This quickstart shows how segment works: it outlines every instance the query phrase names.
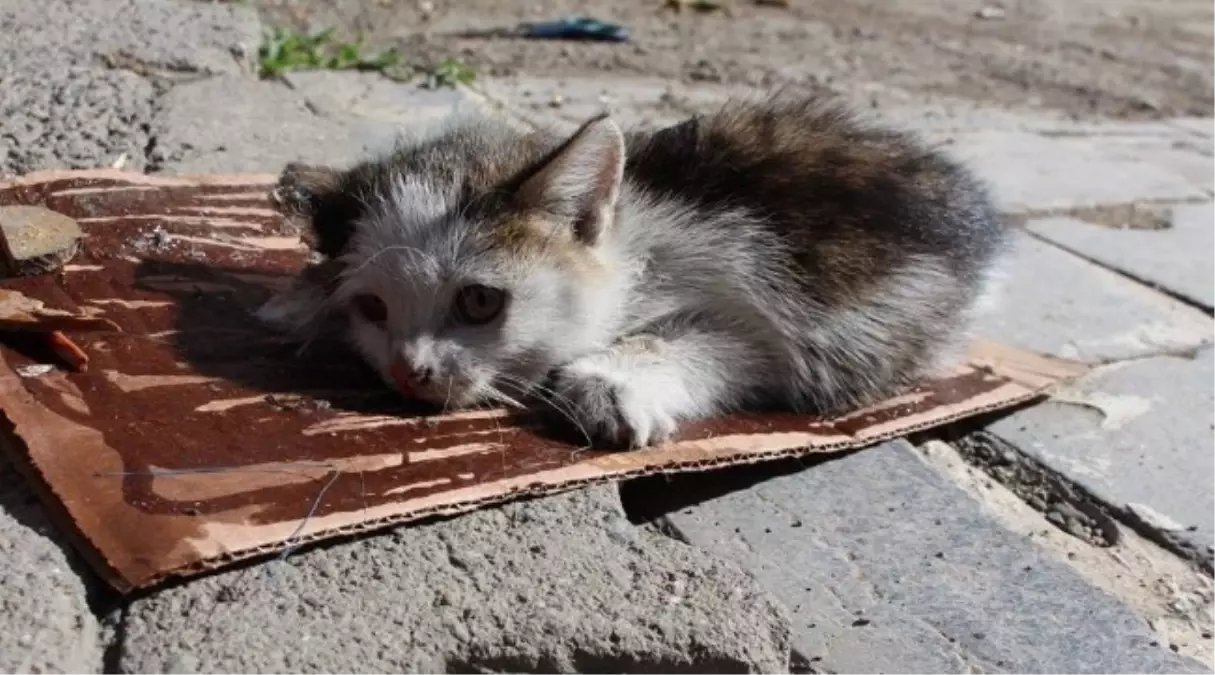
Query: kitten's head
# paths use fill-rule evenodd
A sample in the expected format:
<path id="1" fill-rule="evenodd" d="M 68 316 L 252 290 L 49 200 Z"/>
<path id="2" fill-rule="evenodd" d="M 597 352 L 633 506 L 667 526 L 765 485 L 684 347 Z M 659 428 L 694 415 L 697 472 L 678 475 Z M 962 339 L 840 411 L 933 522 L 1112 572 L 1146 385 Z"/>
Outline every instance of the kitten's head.
<path id="1" fill-rule="evenodd" d="M 389 157 L 341 171 L 291 165 L 283 173 L 277 194 L 284 206 L 311 221 L 315 249 L 330 261 L 329 282 L 301 285 L 262 315 L 301 328 L 313 317 L 335 310 L 348 316 L 350 341 L 385 380 L 408 396 L 451 407 L 520 396 L 562 362 L 605 344 L 621 294 L 614 262 L 610 231 L 622 180 L 624 145 L 620 130 L 605 116 L 592 119 L 564 141 L 544 134 L 525 134 L 485 120 L 461 123 L 428 140 L 401 147 Z"/>

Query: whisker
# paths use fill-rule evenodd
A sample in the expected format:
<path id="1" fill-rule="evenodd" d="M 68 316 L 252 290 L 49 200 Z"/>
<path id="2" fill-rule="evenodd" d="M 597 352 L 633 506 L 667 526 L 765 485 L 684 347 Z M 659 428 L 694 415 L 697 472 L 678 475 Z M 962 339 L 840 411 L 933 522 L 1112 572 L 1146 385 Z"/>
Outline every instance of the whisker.
<path id="1" fill-rule="evenodd" d="M 495 400 L 521 410 L 525 410 L 526 406 L 522 403 L 491 386 L 487 386 L 487 390 L 486 393 Z"/>
<path id="2" fill-rule="evenodd" d="M 545 386 L 535 383 L 527 383 L 517 378 L 503 373 L 499 374 L 502 384 L 510 386 L 517 390 L 524 396 L 534 395 L 543 402 L 547 403 L 573 425 L 585 440 L 587 449 L 593 445 L 591 436 L 586 428 L 578 420 L 575 414 L 579 407 L 567 397 Z"/>
<path id="3" fill-rule="evenodd" d="M 445 415 L 448 412 L 451 398 L 452 386 L 454 378 L 448 375 L 448 383 L 446 395 L 442 410 Z"/>
<path id="4" fill-rule="evenodd" d="M 495 415 L 491 420 L 498 432 L 501 464 L 501 470 L 504 477 L 507 471 L 506 464 L 506 447 L 505 432 Z M 487 386 L 487 394 L 491 396 L 504 396 L 501 392 L 495 389 L 491 386 Z M 483 410 L 490 409 L 488 402 L 479 402 L 475 404 L 476 409 Z"/>

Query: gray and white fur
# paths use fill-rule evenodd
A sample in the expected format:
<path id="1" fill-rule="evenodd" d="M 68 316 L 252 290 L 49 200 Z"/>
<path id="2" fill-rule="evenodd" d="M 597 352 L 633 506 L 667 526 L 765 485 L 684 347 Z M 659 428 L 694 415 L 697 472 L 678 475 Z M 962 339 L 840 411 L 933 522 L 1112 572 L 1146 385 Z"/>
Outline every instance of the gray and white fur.
<path id="1" fill-rule="evenodd" d="M 595 441 L 636 448 L 664 441 L 686 421 L 740 409 L 773 405 L 812 413 L 839 413 L 913 385 L 953 358 L 1008 239 L 1006 225 L 993 207 L 983 184 L 958 164 L 904 134 L 863 124 L 835 104 L 785 93 L 761 103 L 738 102 L 657 132 L 623 133 L 607 115 L 589 120 L 570 136 L 522 131 L 492 120 L 467 120 L 347 170 L 289 165 L 277 189 L 287 208 L 309 220 L 316 249 L 327 260 L 260 313 L 306 338 L 324 320 L 346 320 L 350 342 L 390 385 L 440 406 L 463 407 L 491 401 L 518 406 L 541 400 Z"/>

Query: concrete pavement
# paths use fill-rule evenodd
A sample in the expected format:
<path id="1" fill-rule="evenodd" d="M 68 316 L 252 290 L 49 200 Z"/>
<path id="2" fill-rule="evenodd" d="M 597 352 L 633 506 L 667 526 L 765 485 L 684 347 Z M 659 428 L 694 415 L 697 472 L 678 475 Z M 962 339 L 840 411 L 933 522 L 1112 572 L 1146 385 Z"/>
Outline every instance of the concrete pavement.
<path id="1" fill-rule="evenodd" d="M 1027 224 L 1009 275 L 1008 302 L 983 328 L 994 339 L 1098 364 L 1093 374 L 1051 402 L 994 421 L 986 432 L 919 446 L 898 441 L 815 466 L 783 465 L 662 481 L 655 479 L 540 499 L 299 553 L 280 563 L 227 572 L 140 597 L 115 608 L 5 463 L 0 469 L 0 671 L 172 671 L 795 671 L 1200 672 L 1211 668 L 1212 371 L 1211 120 L 1108 124 L 1015 114 L 952 101 L 909 102 L 905 108 L 877 111 L 967 157 L 994 185 L 1005 210 Z M 461 109 L 498 112 L 525 124 L 569 124 L 607 105 L 625 122 L 657 125 L 713 104 L 728 93 L 709 86 L 689 89 L 646 78 L 571 83 L 534 76 L 479 84 L 476 91 L 424 91 L 366 73 L 300 73 L 279 82 L 257 81 L 250 66 L 260 30 L 253 12 L 233 4 L 164 0 L 0 2 L 0 25 L 24 28 L 0 47 L 0 173 L 109 165 L 124 156 L 128 168 L 163 172 L 274 171 L 288 160 L 349 162 L 397 134 Z"/>

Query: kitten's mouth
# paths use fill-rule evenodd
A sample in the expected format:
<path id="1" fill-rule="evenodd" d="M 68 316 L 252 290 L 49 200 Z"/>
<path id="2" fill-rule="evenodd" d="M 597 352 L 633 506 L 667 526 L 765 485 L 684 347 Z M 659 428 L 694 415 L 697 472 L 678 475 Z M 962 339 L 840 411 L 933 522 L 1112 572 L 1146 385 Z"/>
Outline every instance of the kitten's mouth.
<path id="1" fill-rule="evenodd" d="M 478 402 L 478 398 L 470 395 L 470 389 L 465 386 L 459 386 L 455 381 L 437 382 L 431 384 L 421 385 L 411 380 L 398 378 L 394 374 L 390 374 L 393 387 L 400 395 L 406 399 L 437 407 L 443 410 L 449 410 L 465 408 Z"/>
<path id="2" fill-rule="evenodd" d="M 413 379 L 404 366 L 398 363 L 390 368 L 389 373 L 390 378 L 397 391 L 407 398 L 422 399 L 420 388 L 415 384 Z"/>

